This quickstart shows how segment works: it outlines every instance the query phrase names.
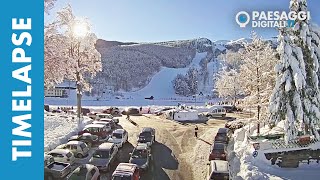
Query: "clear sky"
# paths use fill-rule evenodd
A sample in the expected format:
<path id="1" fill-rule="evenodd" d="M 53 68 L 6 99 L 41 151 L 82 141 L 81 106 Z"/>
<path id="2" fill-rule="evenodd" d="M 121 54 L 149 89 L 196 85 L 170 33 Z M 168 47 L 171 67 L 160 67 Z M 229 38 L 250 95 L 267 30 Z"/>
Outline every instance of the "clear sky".
<path id="1" fill-rule="evenodd" d="M 205 37 L 214 40 L 232 40 L 250 36 L 251 28 L 240 29 L 235 20 L 235 15 L 242 10 L 250 11 L 255 10 L 261 10 L 265 11 L 270 10 L 288 10 L 289 6 L 289 0 L 59 0 L 49 16 L 44 19 L 49 20 L 54 16 L 56 11 L 70 3 L 76 16 L 85 17 L 89 18 L 93 27 L 93 31 L 97 34 L 98 38 L 127 42 L 150 42 L 185 39 L 190 39 L 200 37 Z M 312 17 L 312 21 L 320 25 L 320 0 L 308 0 L 308 7 Z M 271 28 L 255 29 L 263 38 L 269 38 L 277 35 L 277 31 Z"/>

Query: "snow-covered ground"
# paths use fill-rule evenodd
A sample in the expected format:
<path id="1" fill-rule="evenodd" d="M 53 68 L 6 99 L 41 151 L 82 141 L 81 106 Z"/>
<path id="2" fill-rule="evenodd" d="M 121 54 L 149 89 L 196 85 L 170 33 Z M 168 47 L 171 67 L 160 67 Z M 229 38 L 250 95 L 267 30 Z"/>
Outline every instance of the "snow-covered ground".
<path id="1" fill-rule="evenodd" d="M 78 125 L 78 120 L 75 115 L 70 115 L 62 113 L 58 113 L 56 114 L 45 112 L 44 117 L 44 147 L 45 151 L 49 151 L 53 149 L 57 146 L 63 143 L 66 143 L 67 139 L 74 135 L 79 131 L 87 124 L 91 122 L 92 121 L 88 117 L 84 117 L 84 118 L 79 126 Z"/>
<path id="2" fill-rule="evenodd" d="M 248 136 L 256 133 L 256 123 L 252 122 L 242 128 L 235 131 L 233 137 L 233 141 L 229 144 L 228 148 L 229 152 L 229 162 L 231 166 L 231 174 L 233 174 L 235 180 L 249 179 L 256 180 L 269 180 L 288 179 L 292 180 L 311 179 L 319 179 L 320 174 L 319 167 L 320 169 L 320 164 L 314 163 L 308 164 L 310 165 L 300 163 L 298 168 L 281 168 L 276 165 L 271 165 L 270 162 L 266 158 L 263 150 L 258 150 L 258 154 L 255 158 L 253 155 L 254 150 L 253 146 L 248 139 Z M 261 127 L 261 134 L 265 134 L 267 131 L 271 132 L 265 127 Z M 260 149 L 263 149 L 262 145 Z"/>

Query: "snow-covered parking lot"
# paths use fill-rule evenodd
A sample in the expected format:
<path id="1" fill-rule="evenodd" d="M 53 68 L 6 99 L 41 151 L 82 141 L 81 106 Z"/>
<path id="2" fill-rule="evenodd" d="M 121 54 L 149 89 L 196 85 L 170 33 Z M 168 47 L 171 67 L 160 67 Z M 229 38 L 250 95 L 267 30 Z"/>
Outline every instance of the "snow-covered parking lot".
<path id="1" fill-rule="evenodd" d="M 136 140 L 138 134 L 143 127 L 152 127 L 156 129 L 156 139 L 157 141 L 152 148 L 153 163 L 153 167 L 146 173 L 142 175 L 142 179 L 146 180 L 155 179 L 164 180 L 168 179 L 181 180 L 205 179 L 207 174 L 207 165 L 210 146 L 219 127 L 223 127 L 226 121 L 222 120 L 212 119 L 206 122 L 202 121 L 198 122 L 197 124 L 199 128 L 199 139 L 194 138 L 194 132 L 195 122 L 185 122 L 183 123 L 165 119 L 161 117 L 152 115 L 144 115 L 142 116 L 132 116 L 131 119 L 137 123 L 137 127 L 124 118 L 124 116 L 119 118 L 120 119 L 119 128 L 123 128 L 127 130 L 129 134 L 129 142 L 120 150 L 120 162 L 128 162 L 130 156 L 129 154 L 137 144 Z M 57 145 L 66 142 L 67 138 L 78 131 L 77 120 L 71 116 L 64 117 L 62 114 L 57 114 L 50 116 L 53 114 L 46 114 L 45 121 L 46 126 L 45 133 L 45 141 L 46 149 L 52 149 Z M 73 169 L 79 164 L 88 163 L 95 149 L 95 147 L 90 150 L 89 155 L 82 159 L 77 159 Z M 104 173 L 101 177 L 101 179 L 110 179 L 111 173 Z M 91 122 L 86 117 L 84 120 L 85 124 Z M 112 167 L 113 171 L 119 162 L 116 162 Z"/>

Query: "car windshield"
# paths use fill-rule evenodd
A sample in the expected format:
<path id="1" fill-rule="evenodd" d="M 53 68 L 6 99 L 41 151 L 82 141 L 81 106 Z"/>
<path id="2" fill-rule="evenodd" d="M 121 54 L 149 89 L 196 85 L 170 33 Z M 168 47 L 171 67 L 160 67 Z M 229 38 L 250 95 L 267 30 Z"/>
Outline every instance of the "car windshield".
<path id="1" fill-rule="evenodd" d="M 80 144 L 81 149 L 84 150 L 82 149 L 86 148 L 86 145 L 87 144 L 84 143 Z"/>
<path id="2" fill-rule="evenodd" d="M 121 139 L 122 138 L 122 134 L 118 133 L 113 133 L 112 136 L 112 138 Z"/>
<path id="3" fill-rule="evenodd" d="M 215 172 L 211 174 L 210 179 L 211 180 L 228 180 L 229 178 L 229 174 L 227 173 L 217 173 Z"/>
<path id="4" fill-rule="evenodd" d="M 130 180 L 133 178 L 129 175 L 120 175 L 122 176 L 119 175 L 117 176 L 113 176 L 112 180 Z"/>
<path id="5" fill-rule="evenodd" d="M 213 145 L 213 149 L 218 150 L 224 150 L 225 146 L 225 145 L 220 143 L 216 143 Z"/>
<path id="6" fill-rule="evenodd" d="M 83 167 L 79 167 L 75 170 L 74 170 L 73 174 L 70 176 L 69 180 L 86 180 L 87 169 Z"/>
<path id="7" fill-rule="evenodd" d="M 132 154 L 132 158 L 147 158 L 147 150 L 134 150 Z"/>
<path id="8" fill-rule="evenodd" d="M 109 156 L 110 152 L 106 150 L 102 151 L 101 150 L 97 150 L 93 155 L 94 158 L 109 158 Z"/>

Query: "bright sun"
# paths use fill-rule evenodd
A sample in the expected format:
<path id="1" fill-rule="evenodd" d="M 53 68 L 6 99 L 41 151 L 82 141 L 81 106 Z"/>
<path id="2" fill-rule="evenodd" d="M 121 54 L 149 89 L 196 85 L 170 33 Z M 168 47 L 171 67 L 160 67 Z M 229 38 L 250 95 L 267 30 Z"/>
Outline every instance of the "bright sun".
<path id="1" fill-rule="evenodd" d="M 89 29 L 88 25 L 84 22 L 79 21 L 75 23 L 73 27 L 73 32 L 76 37 L 82 37 L 86 36 L 89 30 Z"/>

